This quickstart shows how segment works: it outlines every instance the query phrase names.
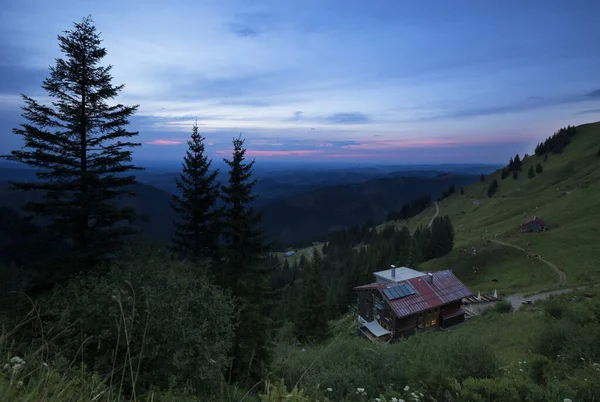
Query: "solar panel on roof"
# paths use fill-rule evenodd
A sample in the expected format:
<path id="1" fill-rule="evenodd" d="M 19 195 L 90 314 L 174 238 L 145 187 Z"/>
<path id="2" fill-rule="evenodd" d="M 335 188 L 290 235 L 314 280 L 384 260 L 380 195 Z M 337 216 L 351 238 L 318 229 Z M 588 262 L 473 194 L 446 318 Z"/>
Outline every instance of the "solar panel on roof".
<path id="1" fill-rule="evenodd" d="M 404 283 L 398 284 L 384 289 L 384 293 L 389 300 L 393 300 L 411 295 L 416 294 L 415 290 L 410 283 Z"/>

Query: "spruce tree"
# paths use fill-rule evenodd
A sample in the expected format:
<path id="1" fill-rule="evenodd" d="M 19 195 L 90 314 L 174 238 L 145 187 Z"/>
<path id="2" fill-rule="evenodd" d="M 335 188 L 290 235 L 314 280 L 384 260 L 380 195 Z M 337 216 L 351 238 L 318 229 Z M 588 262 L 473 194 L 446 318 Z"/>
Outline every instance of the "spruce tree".
<path id="1" fill-rule="evenodd" d="M 534 166 L 532 165 L 531 165 L 528 171 L 528 177 L 530 178 L 534 178 L 535 176 Z"/>
<path id="2" fill-rule="evenodd" d="M 318 250 L 314 249 L 312 260 L 308 268 L 303 273 L 297 317 L 295 325 L 295 331 L 298 339 L 304 342 L 317 342 L 326 338 L 328 332 L 327 297 L 327 291 L 325 282 L 323 260 Z"/>
<path id="3" fill-rule="evenodd" d="M 493 179 L 488 188 L 488 192 L 487 193 L 488 197 L 492 197 L 496 192 L 498 188 L 498 183 L 497 179 Z"/>
<path id="4" fill-rule="evenodd" d="M 220 195 L 219 186 L 215 181 L 219 170 L 210 171 L 212 161 L 205 155 L 204 137 L 199 134 L 197 124 L 194 124 L 191 139 L 187 142 L 188 146 L 182 167 L 182 172 L 175 182 L 180 193 L 173 196 L 171 205 L 179 218 L 175 223 L 175 231 L 173 241 L 175 250 L 183 254 L 199 258 L 207 258 L 216 259 L 219 245 L 218 243 L 220 230 L 219 219 L 222 211 L 216 205 Z"/>
<path id="5" fill-rule="evenodd" d="M 44 80 L 42 87 L 53 100 L 52 104 L 42 104 L 28 96 L 22 95 L 25 104 L 22 116 L 28 121 L 12 131 L 24 139 L 24 147 L 2 157 L 8 160 L 23 163 L 35 169 L 38 181 L 12 183 L 13 189 L 20 191 L 37 191 L 43 196 L 39 201 L 29 202 L 25 208 L 30 217 L 40 218 L 57 238 L 64 239 L 69 247 L 69 264 L 61 264 L 60 273 L 66 273 L 64 268 L 81 269 L 92 266 L 120 246 L 126 235 L 136 233 L 130 225 L 136 217 L 132 209 L 119 206 L 118 199 L 132 194 L 130 186 L 137 182 L 131 171 L 140 169 L 132 164 L 132 148 L 142 145 L 130 141 L 139 133 L 126 130 L 129 120 L 139 106 L 126 106 L 111 103 L 125 85 L 112 85 L 111 66 L 102 66 L 101 62 L 107 53 L 95 28 L 92 19 L 88 16 L 58 37 L 59 46 L 64 58 L 57 58 L 50 68 L 50 76 Z"/>
<path id="6" fill-rule="evenodd" d="M 522 162 L 518 154 L 517 154 L 514 159 L 514 170 L 517 171 L 521 171 L 522 167 Z"/>
<path id="7" fill-rule="evenodd" d="M 544 157 L 544 162 L 547 162 L 548 158 L 548 154 L 546 153 Z M 600 150 L 599 151 L 600 153 Z"/>
<path id="8" fill-rule="evenodd" d="M 268 289 L 268 279 L 272 267 L 268 267 L 264 262 L 264 256 L 271 246 L 266 240 L 266 235 L 259 225 L 261 216 L 249 203 L 257 197 L 252 191 L 257 180 L 252 180 L 252 169 L 255 162 L 246 163 L 244 141 L 241 136 L 233 140 L 234 151 L 231 160 L 223 159 L 229 167 L 229 177 L 227 185 L 221 186 L 222 196 L 225 206 L 222 223 L 222 231 L 224 238 L 224 244 L 222 248 L 222 261 L 215 275 L 218 283 L 231 290 L 238 303 L 238 312 L 241 318 L 236 334 L 231 373 L 236 380 L 252 382 L 260 379 L 269 362 L 270 356 L 269 332 L 270 322 L 265 313 L 268 308 L 266 304 Z"/>
<path id="9" fill-rule="evenodd" d="M 505 168 L 503 168 L 501 172 L 501 179 L 503 180 L 508 177 L 509 173 L 507 169 Z"/>
<path id="10" fill-rule="evenodd" d="M 514 162 L 513 158 L 511 157 L 508 164 L 507 169 L 508 167 L 508 171 L 513 171 L 515 169 Z"/>
<path id="11" fill-rule="evenodd" d="M 536 172 L 537 174 L 541 174 L 543 171 L 543 167 L 541 163 L 539 161 L 536 166 Z"/>
<path id="12" fill-rule="evenodd" d="M 513 179 L 517 180 L 519 177 L 518 171 L 516 169 L 513 173 L 512 178 L 513 176 Z"/>

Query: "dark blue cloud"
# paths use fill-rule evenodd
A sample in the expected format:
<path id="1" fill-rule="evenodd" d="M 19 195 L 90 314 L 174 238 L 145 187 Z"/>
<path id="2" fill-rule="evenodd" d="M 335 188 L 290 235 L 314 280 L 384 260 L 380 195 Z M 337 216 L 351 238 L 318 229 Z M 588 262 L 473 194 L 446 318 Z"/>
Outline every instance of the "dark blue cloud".
<path id="1" fill-rule="evenodd" d="M 370 121 L 370 118 L 366 115 L 362 113 L 356 112 L 349 112 L 345 113 L 336 113 L 326 117 L 324 122 L 335 124 L 353 124 L 366 123 Z"/>
<path id="2" fill-rule="evenodd" d="M 246 37 L 251 37 L 259 35 L 260 33 L 258 30 L 247 25 L 242 24 L 238 23 L 232 23 L 229 27 L 230 31 L 235 34 L 239 36 Z"/>
<path id="3" fill-rule="evenodd" d="M 600 98 L 600 89 L 592 91 L 586 95 L 587 97 L 592 98 Z"/>
<path id="4" fill-rule="evenodd" d="M 429 121 L 449 119 L 461 119 L 484 116 L 489 116 L 507 114 L 518 112 L 530 111 L 560 105 L 589 101 L 589 98 L 600 97 L 600 90 L 596 90 L 584 95 L 579 94 L 552 98 L 537 96 L 530 96 L 524 101 L 501 105 L 496 105 L 484 107 L 469 108 L 452 110 L 447 112 L 418 118 L 414 119 L 417 121 Z"/>
<path id="5" fill-rule="evenodd" d="M 592 109 L 581 111 L 575 114 L 580 115 L 596 114 L 600 114 L 600 108 L 596 109 Z"/>

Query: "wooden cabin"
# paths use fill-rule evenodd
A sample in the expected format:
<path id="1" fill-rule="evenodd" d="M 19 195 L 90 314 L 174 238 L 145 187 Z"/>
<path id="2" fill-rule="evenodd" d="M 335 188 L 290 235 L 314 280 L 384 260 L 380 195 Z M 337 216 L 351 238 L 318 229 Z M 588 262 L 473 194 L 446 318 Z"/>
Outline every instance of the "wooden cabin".
<path id="1" fill-rule="evenodd" d="M 548 228 L 541 219 L 536 216 L 534 216 L 534 217 L 521 225 L 521 231 L 524 232 L 538 232 L 547 230 Z"/>
<path id="2" fill-rule="evenodd" d="M 358 328 L 363 335 L 373 340 L 385 343 L 414 334 L 417 330 L 426 331 L 448 327 L 463 322 L 465 318 L 465 312 L 461 307 L 461 300 L 472 295 L 468 288 L 457 279 L 450 270 L 446 270 L 432 273 L 424 273 L 405 267 L 393 267 L 389 270 L 374 273 L 377 282 L 353 288 L 358 292 Z"/>

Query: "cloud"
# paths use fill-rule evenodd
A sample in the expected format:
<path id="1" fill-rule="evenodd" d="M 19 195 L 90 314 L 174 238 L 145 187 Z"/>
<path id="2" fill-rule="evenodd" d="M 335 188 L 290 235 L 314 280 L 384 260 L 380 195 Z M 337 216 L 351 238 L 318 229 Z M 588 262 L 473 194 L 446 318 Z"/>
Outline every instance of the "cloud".
<path id="1" fill-rule="evenodd" d="M 584 95 L 579 94 L 553 97 L 531 96 L 527 97 L 527 99 L 501 105 L 494 105 L 478 107 L 451 110 L 425 116 L 415 118 L 408 121 L 430 121 L 450 119 L 463 119 L 477 117 L 498 115 L 531 111 L 559 105 L 569 104 L 589 101 L 589 98 L 600 97 L 600 89 Z"/>
<path id="2" fill-rule="evenodd" d="M 295 111 L 292 117 L 285 119 L 284 120 L 284 121 L 291 122 L 295 122 L 299 121 L 304 120 L 303 112 L 301 111 Z"/>
<path id="3" fill-rule="evenodd" d="M 230 32 L 231 32 L 238 36 L 245 37 L 251 37 L 259 35 L 259 31 L 247 25 L 242 24 L 238 23 L 232 23 L 229 27 Z"/>
<path id="4" fill-rule="evenodd" d="M 592 109 L 581 111 L 574 114 L 579 115 L 595 114 L 600 113 L 600 108 L 596 109 Z"/>
<path id="5" fill-rule="evenodd" d="M 145 144 L 152 145 L 170 146 L 171 145 L 179 145 L 183 143 L 185 141 L 180 140 L 164 139 L 156 139 L 151 141 L 145 142 Z"/>
<path id="6" fill-rule="evenodd" d="M 592 91 L 586 95 L 587 97 L 592 98 L 600 98 L 600 89 Z"/>
<path id="7" fill-rule="evenodd" d="M 337 113 L 327 116 L 325 119 L 326 122 L 334 124 L 353 124 L 366 123 L 370 121 L 369 117 L 363 113 L 355 112 L 351 112 L 347 113 Z"/>

